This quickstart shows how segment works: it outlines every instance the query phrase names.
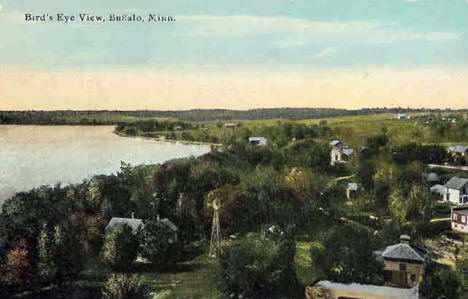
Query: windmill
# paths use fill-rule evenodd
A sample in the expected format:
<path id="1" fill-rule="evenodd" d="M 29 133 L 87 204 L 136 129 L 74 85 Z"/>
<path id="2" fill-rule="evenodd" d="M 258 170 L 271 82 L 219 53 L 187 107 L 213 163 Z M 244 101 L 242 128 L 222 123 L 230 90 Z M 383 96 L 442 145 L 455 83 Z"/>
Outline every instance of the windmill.
<path id="1" fill-rule="evenodd" d="M 213 213 L 213 217 L 212 230 L 210 248 L 209 256 L 215 258 L 219 257 L 220 256 L 222 252 L 221 243 L 221 232 L 219 222 L 219 212 L 220 204 L 219 200 L 215 197 L 212 204 L 214 212 Z"/>

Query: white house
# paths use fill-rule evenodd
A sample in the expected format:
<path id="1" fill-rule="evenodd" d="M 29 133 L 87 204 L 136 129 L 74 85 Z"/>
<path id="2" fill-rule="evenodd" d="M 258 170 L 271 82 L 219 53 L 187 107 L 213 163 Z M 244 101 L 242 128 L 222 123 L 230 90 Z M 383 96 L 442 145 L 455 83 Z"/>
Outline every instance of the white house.
<path id="1" fill-rule="evenodd" d="M 226 123 L 225 125 L 224 123 L 224 128 L 232 129 L 236 129 L 238 125 L 234 123 Z"/>
<path id="2" fill-rule="evenodd" d="M 250 137 L 249 139 L 249 143 L 252 145 L 258 146 L 262 146 L 267 145 L 268 142 L 266 138 L 262 137 Z"/>
<path id="3" fill-rule="evenodd" d="M 354 182 L 350 182 L 347 187 L 346 192 L 347 199 L 351 199 L 355 198 L 356 194 L 360 192 L 362 190 L 362 186 L 358 183 Z"/>
<path id="4" fill-rule="evenodd" d="M 332 147 L 332 149 L 330 155 L 331 160 L 330 161 L 331 165 L 347 163 L 350 159 L 352 155 L 354 150 L 351 148 L 343 144 L 344 143 L 340 140 L 333 140 L 329 143 Z"/>
<path id="5" fill-rule="evenodd" d="M 453 156 L 461 156 L 463 157 L 468 154 L 468 146 L 458 145 L 453 145 L 455 146 L 451 146 L 447 149 L 449 153 Z"/>
<path id="6" fill-rule="evenodd" d="M 399 114 L 398 113 L 397 119 L 410 119 L 412 118 L 408 115 L 403 113 Z"/>
<path id="7" fill-rule="evenodd" d="M 468 203 L 468 179 L 464 178 L 452 177 L 445 185 L 444 201 L 449 201 L 456 204 Z"/>

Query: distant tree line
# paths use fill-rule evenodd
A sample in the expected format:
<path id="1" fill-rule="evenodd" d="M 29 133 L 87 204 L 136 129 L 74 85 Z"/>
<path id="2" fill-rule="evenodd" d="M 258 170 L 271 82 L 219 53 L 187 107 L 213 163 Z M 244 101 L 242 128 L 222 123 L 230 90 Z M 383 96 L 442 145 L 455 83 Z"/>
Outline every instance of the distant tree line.
<path id="1" fill-rule="evenodd" d="M 81 111 L 66 110 L 56 111 L 37 111 L 33 110 L 25 111 L 0 111 L 0 124 L 24 124 L 47 125 L 115 125 L 127 117 L 138 118 L 173 118 L 181 120 L 192 120 L 196 121 L 246 119 L 297 119 L 320 118 L 344 116 L 377 114 L 382 113 L 413 113 L 418 112 L 433 113 L 466 112 L 466 110 L 417 109 L 403 108 L 370 108 L 354 110 L 323 108 L 270 108 L 243 110 L 213 109 L 176 110 L 172 111 L 152 110 L 125 111 L 111 110 L 105 110 L 95 111 L 91 110 Z"/>

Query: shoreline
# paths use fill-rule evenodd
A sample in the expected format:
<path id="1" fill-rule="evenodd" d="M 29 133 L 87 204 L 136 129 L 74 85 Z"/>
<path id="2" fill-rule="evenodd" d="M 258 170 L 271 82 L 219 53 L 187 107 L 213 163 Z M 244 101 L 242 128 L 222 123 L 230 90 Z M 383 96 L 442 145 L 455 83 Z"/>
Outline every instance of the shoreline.
<path id="1" fill-rule="evenodd" d="M 179 143 L 189 145 L 204 145 L 218 147 L 224 146 L 222 144 L 218 143 L 212 143 L 197 141 L 182 140 L 168 139 L 165 138 L 163 139 L 155 137 L 151 137 L 140 135 L 127 135 L 118 131 L 114 130 L 113 133 L 121 137 L 132 138 L 141 138 L 145 139 L 152 140 L 159 142 Z"/>

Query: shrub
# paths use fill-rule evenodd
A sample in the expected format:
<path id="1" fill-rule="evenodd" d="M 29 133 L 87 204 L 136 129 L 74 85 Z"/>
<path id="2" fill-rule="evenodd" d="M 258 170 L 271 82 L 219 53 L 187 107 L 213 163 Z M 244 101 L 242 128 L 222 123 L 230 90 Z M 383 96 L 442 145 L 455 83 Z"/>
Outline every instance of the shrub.
<path id="1" fill-rule="evenodd" d="M 130 266 L 132 262 L 136 259 L 137 255 L 138 245 L 139 247 L 137 236 L 132 233 L 132 228 L 124 224 L 123 226 L 115 228 L 106 235 L 104 244 L 103 255 L 105 262 L 109 264 L 113 268 L 121 270 L 126 268 Z"/>
<path id="2" fill-rule="evenodd" d="M 219 269 L 216 277 L 219 291 L 227 296 L 243 296 L 249 298 L 275 298 L 283 296 L 290 298 L 300 297 L 302 292 L 302 288 L 299 284 L 296 276 L 294 260 L 295 250 L 295 242 L 288 240 L 283 240 L 269 239 L 251 234 L 245 238 L 233 242 L 231 246 L 226 248 L 219 261 Z"/>
<path id="3" fill-rule="evenodd" d="M 163 269 L 167 269 L 173 267 L 177 261 L 180 251 L 180 247 L 176 233 L 171 230 L 162 224 L 157 222 L 148 222 L 141 233 L 140 244 L 140 252 L 142 256 L 149 259 L 156 268 Z"/>
<path id="4" fill-rule="evenodd" d="M 108 279 L 104 288 L 102 292 L 103 299 L 143 299 L 150 298 L 148 288 L 142 284 L 141 278 L 137 275 L 112 274 Z"/>

